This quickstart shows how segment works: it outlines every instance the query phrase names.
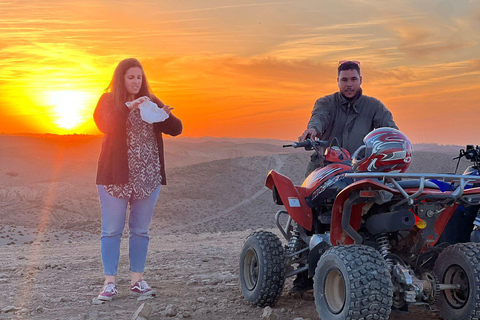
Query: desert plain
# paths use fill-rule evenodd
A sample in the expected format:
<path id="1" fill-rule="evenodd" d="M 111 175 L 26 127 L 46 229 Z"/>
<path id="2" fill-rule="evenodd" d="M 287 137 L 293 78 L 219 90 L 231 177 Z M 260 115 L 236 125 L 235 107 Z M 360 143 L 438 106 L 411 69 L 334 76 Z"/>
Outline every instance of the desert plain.
<path id="1" fill-rule="evenodd" d="M 260 229 L 276 232 L 274 214 L 281 208 L 273 203 L 271 193 L 264 185 L 266 174 L 273 169 L 291 178 L 295 184 L 301 184 L 310 153 L 303 150 L 281 148 L 286 141 L 260 139 L 202 138 L 166 138 L 167 185 L 162 187 L 150 230 L 150 242 L 145 278 L 157 292 L 156 298 L 141 301 L 129 296 L 128 231 L 124 231 L 118 277 L 119 297 L 110 303 L 96 304 L 92 300 L 99 292 L 103 283 L 100 249 L 101 214 L 95 183 L 96 167 L 102 136 L 0 135 L 0 319 L 131 319 L 141 307 L 150 319 L 276 319 L 295 320 L 318 319 L 312 294 L 288 295 L 293 279 L 287 279 L 283 294 L 272 310 L 253 307 L 245 302 L 241 294 L 238 273 L 238 261 L 243 242 L 251 232 Z M 463 146 L 420 144 L 414 146 L 414 156 L 409 172 L 454 173 L 457 162 L 452 160 Z M 438 319 L 440 315 L 415 308 L 410 315 L 392 313 L 390 319 Z M 469 162 L 461 161 L 457 172 L 462 173 Z M 470 145 L 476 141 L 464 141 Z"/>

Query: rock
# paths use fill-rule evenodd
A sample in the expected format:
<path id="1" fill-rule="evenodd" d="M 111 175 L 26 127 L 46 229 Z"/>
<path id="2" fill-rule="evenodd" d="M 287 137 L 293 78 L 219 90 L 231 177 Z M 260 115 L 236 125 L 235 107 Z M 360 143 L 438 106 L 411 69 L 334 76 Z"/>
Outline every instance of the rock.
<path id="1" fill-rule="evenodd" d="M 312 294 L 307 293 L 303 295 L 302 299 L 306 301 L 314 301 L 314 297 L 313 294 Z"/>
<path id="2" fill-rule="evenodd" d="M 148 320 L 152 311 L 152 307 L 150 304 L 142 303 L 142 304 L 136 311 L 132 317 L 132 320 L 137 320 L 146 319 Z"/>
<path id="3" fill-rule="evenodd" d="M 13 312 L 21 310 L 23 308 L 12 306 L 6 306 L 8 307 L 4 307 L 1 311 L 4 313 Z"/>
<path id="4" fill-rule="evenodd" d="M 143 295 L 139 297 L 138 296 L 137 301 L 141 301 L 153 299 L 156 296 L 152 295 Z"/>
<path id="5" fill-rule="evenodd" d="M 305 320 L 301 317 L 296 317 L 298 318 L 294 318 L 293 320 Z"/>
<path id="6" fill-rule="evenodd" d="M 273 312 L 272 308 L 268 306 L 264 308 L 261 317 L 262 320 L 272 320 L 274 319 Z"/>
<path id="7" fill-rule="evenodd" d="M 99 311 L 97 310 L 90 310 L 88 313 L 87 318 L 85 319 L 90 320 L 97 320 L 99 317 Z"/>
<path id="8" fill-rule="evenodd" d="M 125 309 L 124 307 L 120 305 L 117 305 L 114 307 L 122 310 L 115 310 L 113 311 L 116 315 L 121 316 L 125 315 L 126 311 L 125 313 Z"/>
<path id="9" fill-rule="evenodd" d="M 172 304 L 168 304 L 166 308 L 161 314 L 167 317 L 175 317 L 177 314 L 178 310 L 176 306 Z"/>
<path id="10" fill-rule="evenodd" d="M 41 313 L 45 312 L 44 311 L 44 308 L 42 306 L 38 306 L 36 309 L 36 312 Z"/>
<path id="11" fill-rule="evenodd" d="M 92 303 L 95 305 L 97 305 L 104 304 L 105 302 L 105 301 L 97 299 L 97 297 L 96 297 L 92 299 Z"/>
<path id="12" fill-rule="evenodd" d="M 196 302 L 205 303 L 206 299 L 205 297 L 199 297 L 196 299 L 198 301 Z"/>

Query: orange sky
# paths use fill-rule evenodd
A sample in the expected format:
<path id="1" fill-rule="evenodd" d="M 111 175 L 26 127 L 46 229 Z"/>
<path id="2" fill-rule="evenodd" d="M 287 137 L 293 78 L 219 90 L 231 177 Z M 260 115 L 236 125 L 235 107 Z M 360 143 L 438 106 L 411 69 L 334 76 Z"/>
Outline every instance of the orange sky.
<path id="1" fill-rule="evenodd" d="M 27 1 L 0 1 L 0 133 L 98 133 L 91 116 L 99 96 L 108 84 L 118 61 L 128 57 L 136 57 L 142 62 L 154 93 L 161 99 L 175 108 L 174 113 L 184 121 L 184 136 L 215 136 L 296 139 L 306 127 L 315 99 L 336 91 L 336 67 L 339 59 L 361 60 L 364 93 L 381 99 L 392 112 L 398 125 L 415 143 L 432 142 L 443 144 L 480 144 L 480 9 L 480 0 L 449 1 L 445 0 L 399 1 L 361 0 L 354 1 L 328 0 L 268 1 L 225 0 L 179 1 L 141 0 Z"/>

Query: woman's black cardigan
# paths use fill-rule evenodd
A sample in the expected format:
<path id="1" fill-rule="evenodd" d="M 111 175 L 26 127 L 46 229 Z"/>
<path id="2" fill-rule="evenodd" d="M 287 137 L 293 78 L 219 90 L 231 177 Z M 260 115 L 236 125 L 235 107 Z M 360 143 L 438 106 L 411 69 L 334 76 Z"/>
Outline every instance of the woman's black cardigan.
<path id="1" fill-rule="evenodd" d="M 105 134 L 102 145 L 102 149 L 99 157 L 96 181 L 96 185 L 123 184 L 128 183 L 129 170 L 128 165 L 126 134 L 126 121 L 129 111 L 128 107 L 120 108 L 114 106 L 113 97 L 111 93 L 106 93 L 101 96 L 94 112 L 94 120 L 99 130 Z M 162 184 L 166 184 L 166 179 L 163 142 L 162 134 L 164 133 L 173 136 L 177 136 L 182 132 L 183 128 L 182 121 L 170 113 L 169 118 L 163 122 L 153 123 L 153 129 L 155 134 L 161 168 Z M 164 105 L 158 98 L 152 95 L 152 101 L 160 107 Z"/>

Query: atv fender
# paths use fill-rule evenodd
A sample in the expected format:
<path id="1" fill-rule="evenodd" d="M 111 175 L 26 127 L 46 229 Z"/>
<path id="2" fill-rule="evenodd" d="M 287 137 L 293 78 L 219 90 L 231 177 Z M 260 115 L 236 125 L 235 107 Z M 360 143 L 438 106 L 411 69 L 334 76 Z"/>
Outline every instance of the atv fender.
<path id="1" fill-rule="evenodd" d="M 400 193 L 397 189 L 390 188 L 381 183 L 367 179 L 365 180 L 357 181 L 341 191 L 337 196 L 335 200 L 332 212 L 331 229 L 331 243 L 334 245 L 342 245 L 353 244 L 354 240 L 346 233 L 342 226 L 342 218 L 344 213 L 345 203 L 354 190 L 385 190 L 393 193 L 397 195 Z M 429 238 L 429 245 L 432 246 L 437 242 L 438 238 L 443 231 L 450 218 L 459 204 L 454 205 L 444 209 L 434 224 L 434 231 L 437 235 L 436 239 Z M 354 231 L 358 231 L 361 223 L 361 216 L 364 203 L 353 204 L 351 209 L 350 224 Z M 439 190 L 424 190 L 423 194 L 434 194 L 439 193 Z M 418 189 L 406 189 L 405 191 L 410 194 L 415 193 Z M 469 191 L 474 189 L 465 190 L 465 193 L 470 193 Z M 427 248 L 425 247 L 423 251 Z"/>
<path id="2" fill-rule="evenodd" d="M 475 187 L 473 188 L 472 188 L 464 190 L 463 195 L 476 195 L 480 194 L 480 187 Z"/>
<path id="3" fill-rule="evenodd" d="M 312 231 L 312 210 L 307 204 L 305 200 L 307 196 L 307 191 L 304 187 L 295 186 L 289 178 L 273 170 L 271 170 L 268 175 L 265 184 L 269 189 L 273 189 L 274 185 L 288 213 L 296 223 L 309 231 Z"/>
<path id="4" fill-rule="evenodd" d="M 379 190 L 383 189 L 393 193 L 399 193 L 399 191 L 388 187 L 372 180 L 361 180 L 351 184 L 340 192 L 337 196 L 335 200 L 332 212 L 331 227 L 331 243 L 334 245 L 341 245 L 353 244 L 354 240 L 343 230 L 341 222 L 342 222 L 342 217 L 344 213 L 345 202 L 349 199 L 351 193 L 356 190 L 369 190 L 367 189 Z M 365 204 L 363 202 L 358 204 L 354 204 L 351 209 L 350 223 L 349 223 L 353 230 L 358 231 L 361 223 L 361 217 L 362 209 Z"/>

